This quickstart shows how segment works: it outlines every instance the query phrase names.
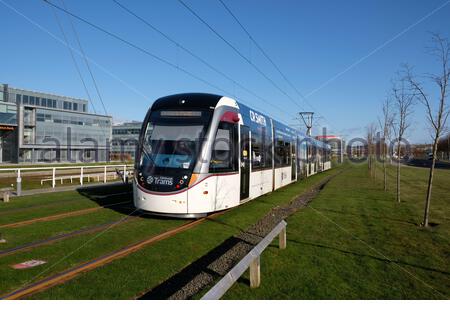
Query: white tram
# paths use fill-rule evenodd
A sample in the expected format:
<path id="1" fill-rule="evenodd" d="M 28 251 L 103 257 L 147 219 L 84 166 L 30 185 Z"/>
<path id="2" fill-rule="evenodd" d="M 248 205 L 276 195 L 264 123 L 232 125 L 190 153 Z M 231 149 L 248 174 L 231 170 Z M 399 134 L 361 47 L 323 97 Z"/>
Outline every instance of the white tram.
<path id="1" fill-rule="evenodd" d="M 188 218 L 198 218 L 213 212 L 230 208 L 282 187 L 299 179 L 330 168 L 330 146 L 306 136 L 296 130 L 278 122 L 271 118 L 228 97 L 210 94 L 190 93 L 169 96 L 156 100 L 148 112 L 143 123 L 135 165 L 134 194 L 134 203 L 136 208 L 158 215 Z"/>

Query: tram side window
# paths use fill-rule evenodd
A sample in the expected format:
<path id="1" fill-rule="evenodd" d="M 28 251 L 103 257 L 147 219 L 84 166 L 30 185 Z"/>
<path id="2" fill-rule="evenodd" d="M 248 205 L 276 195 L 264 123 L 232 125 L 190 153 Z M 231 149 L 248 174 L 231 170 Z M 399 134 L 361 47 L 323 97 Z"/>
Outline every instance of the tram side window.
<path id="1" fill-rule="evenodd" d="M 237 125 L 226 122 L 221 122 L 219 125 L 214 142 L 212 150 L 210 165 L 210 172 L 225 172 L 236 171 L 238 170 L 237 165 L 238 162 L 237 157 Z"/>
<path id="2" fill-rule="evenodd" d="M 292 156 L 291 147 L 291 143 L 289 142 L 285 142 L 284 146 L 285 150 L 284 155 L 285 156 L 283 160 L 285 166 L 287 166 L 291 165 L 291 154 Z"/>
<path id="3" fill-rule="evenodd" d="M 290 142 L 284 141 L 280 138 L 277 138 L 275 144 L 275 167 L 282 167 L 289 166 L 291 163 L 291 146 Z"/>
<path id="4" fill-rule="evenodd" d="M 272 144 L 271 137 L 270 133 L 267 132 L 266 128 L 262 128 L 262 136 L 263 152 L 264 168 L 267 168 L 272 169 Z"/>

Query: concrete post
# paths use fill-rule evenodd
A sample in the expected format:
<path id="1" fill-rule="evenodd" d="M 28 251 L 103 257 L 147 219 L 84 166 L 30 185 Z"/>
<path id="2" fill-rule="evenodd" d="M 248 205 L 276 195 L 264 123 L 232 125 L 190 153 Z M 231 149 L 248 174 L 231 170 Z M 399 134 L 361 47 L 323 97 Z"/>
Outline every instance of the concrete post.
<path id="1" fill-rule="evenodd" d="M 17 173 L 16 186 L 16 190 L 17 196 L 21 196 L 22 187 L 21 184 L 22 181 L 20 169 L 18 169 Z"/>
<path id="2" fill-rule="evenodd" d="M 84 167 L 81 167 L 80 172 L 80 185 L 83 185 L 83 177 Z"/>
<path id="3" fill-rule="evenodd" d="M 123 168 L 123 182 L 126 183 L 128 182 L 127 172 L 126 165 L 124 165 Z"/>
<path id="4" fill-rule="evenodd" d="M 250 287 L 252 288 L 256 288 L 260 286 L 261 279 L 260 278 L 260 256 L 257 256 L 250 264 Z"/>
<path id="5" fill-rule="evenodd" d="M 104 169 L 104 180 L 103 178 L 105 184 L 107 181 L 107 168 L 105 164 Z"/>

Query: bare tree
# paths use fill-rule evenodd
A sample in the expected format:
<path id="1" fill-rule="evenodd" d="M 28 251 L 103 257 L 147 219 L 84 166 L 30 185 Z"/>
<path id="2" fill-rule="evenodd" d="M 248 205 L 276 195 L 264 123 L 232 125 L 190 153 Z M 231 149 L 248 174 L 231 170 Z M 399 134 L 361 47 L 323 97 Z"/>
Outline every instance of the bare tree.
<path id="1" fill-rule="evenodd" d="M 406 130 L 409 128 L 410 124 L 409 118 L 412 113 L 412 109 L 414 102 L 414 95 L 409 88 L 407 80 L 407 76 L 402 75 L 403 73 L 409 74 L 410 69 L 406 64 L 403 68 L 406 70 L 401 73 L 399 78 L 393 86 L 393 95 L 396 111 L 396 119 L 393 128 L 396 136 L 397 160 L 397 202 L 401 202 L 401 190 L 400 186 L 401 180 L 401 145 L 403 141 Z"/>
<path id="2" fill-rule="evenodd" d="M 383 160 L 384 189 L 384 191 L 387 191 L 387 159 L 388 153 L 387 142 L 391 140 L 391 135 L 394 122 L 395 115 L 391 109 L 391 100 L 387 97 L 383 103 L 382 111 L 383 115 L 382 119 L 379 119 L 379 124 L 381 129 L 383 133 L 383 137 L 380 141 L 382 158 Z"/>
<path id="3" fill-rule="evenodd" d="M 374 158 L 375 148 L 375 144 L 376 124 L 372 123 L 368 125 L 367 130 L 367 150 L 368 168 L 371 176 L 374 177 L 375 175 L 375 163 Z"/>
<path id="4" fill-rule="evenodd" d="M 433 154 L 431 167 L 429 173 L 427 193 L 422 225 L 428 228 L 432 187 L 435 165 L 437 154 L 437 149 L 439 140 L 444 131 L 449 114 L 450 108 L 447 101 L 450 77 L 450 45 L 449 40 L 434 33 L 432 37 L 433 47 L 430 53 L 439 60 L 441 70 L 439 74 L 429 75 L 428 78 L 437 85 L 439 90 L 438 94 L 437 105 L 435 106 L 426 92 L 422 84 L 414 78 L 411 72 L 408 72 L 407 78 L 411 86 L 415 91 L 418 101 L 426 107 L 427 119 L 430 125 L 432 134 L 433 141 L 432 154 Z"/>

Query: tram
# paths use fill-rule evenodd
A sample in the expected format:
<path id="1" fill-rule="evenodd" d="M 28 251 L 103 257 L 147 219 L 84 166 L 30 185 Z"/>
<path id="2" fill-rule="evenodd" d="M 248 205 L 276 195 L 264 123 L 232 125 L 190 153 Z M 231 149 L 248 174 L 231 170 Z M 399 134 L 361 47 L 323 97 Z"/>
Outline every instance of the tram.
<path id="1" fill-rule="evenodd" d="M 134 201 L 136 208 L 152 214 L 184 218 L 199 218 L 213 212 L 235 207 L 245 202 L 285 186 L 297 180 L 331 168 L 330 155 L 330 147 L 324 143 L 306 136 L 295 129 L 281 123 L 256 110 L 225 96 L 201 93 L 189 93 L 167 96 L 156 100 L 148 111 L 142 126 L 136 157 L 133 187 Z"/>

